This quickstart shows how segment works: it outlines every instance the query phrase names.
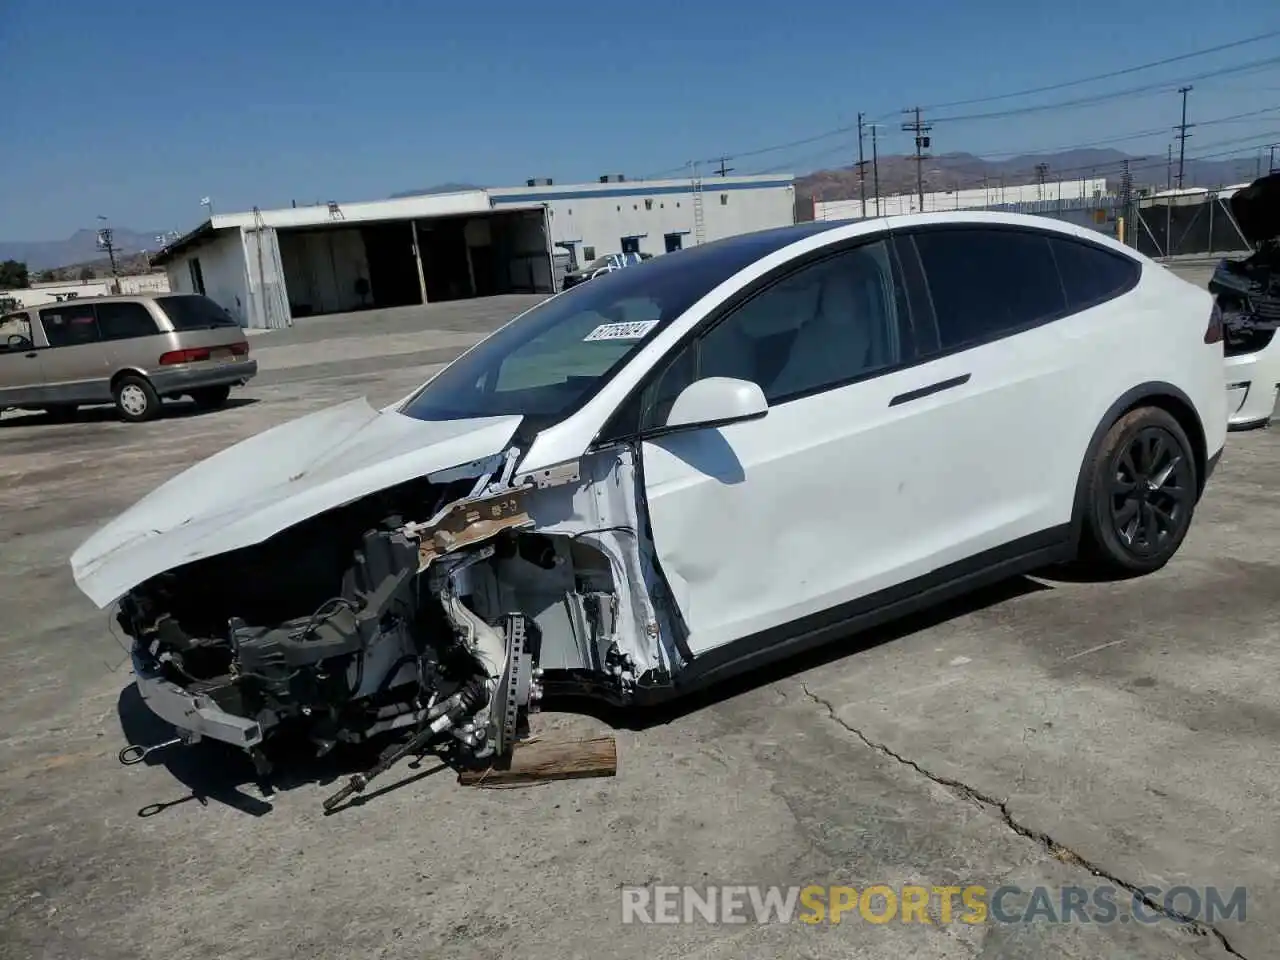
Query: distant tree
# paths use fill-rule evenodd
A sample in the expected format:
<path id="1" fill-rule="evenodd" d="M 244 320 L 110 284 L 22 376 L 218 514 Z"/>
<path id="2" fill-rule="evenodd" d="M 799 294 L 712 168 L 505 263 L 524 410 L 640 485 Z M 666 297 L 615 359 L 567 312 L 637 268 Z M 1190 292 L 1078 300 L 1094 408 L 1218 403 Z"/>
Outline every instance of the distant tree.
<path id="1" fill-rule="evenodd" d="M 27 265 L 23 262 L 10 259 L 0 262 L 0 289 L 8 289 L 27 288 L 29 284 L 29 277 Z"/>
<path id="2" fill-rule="evenodd" d="M 56 270 L 47 269 L 39 272 L 37 276 L 37 282 L 47 283 L 56 282 L 58 278 Z"/>
<path id="3" fill-rule="evenodd" d="M 80 269 L 78 276 L 81 282 L 88 282 L 96 278 L 95 272 L 92 267 L 86 266 Z"/>

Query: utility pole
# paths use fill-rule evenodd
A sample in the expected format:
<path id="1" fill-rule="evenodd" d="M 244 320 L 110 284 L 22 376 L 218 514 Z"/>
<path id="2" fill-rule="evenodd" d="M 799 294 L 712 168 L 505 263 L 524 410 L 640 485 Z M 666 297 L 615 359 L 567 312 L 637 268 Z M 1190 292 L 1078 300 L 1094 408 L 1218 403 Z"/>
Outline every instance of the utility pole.
<path id="1" fill-rule="evenodd" d="M 1035 165 L 1035 169 L 1037 180 L 1037 199 L 1044 200 L 1044 188 L 1049 167 L 1048 163 L 1040 162 Z"/>
<path id="2" fill-rule="evenodd" d="M 923 151 L 931 147 L 931 138 L 927 135 L 932 126 L 921 122 L 921 108 L 917 107 L 903 110 L 904 114 L 913 115 L 915 120 L 902 123 L 902 130 L 914 133 L 915 155 L 917 174 L 917 189 L 919 208 L 919 212 L 924 212 L 923 167 L 923 160 L 927 158 Z"/>
<path id="3" fill-rule="evenodd" d="M 98 246 L 105 250 L 108 254 L 113 280 L 118 276 L 118 270 L 114 252 L 113 229 L 107 225 L 97 231 L 97 242 Z M 98 219 L 105 222 L 108 218 L 99 214 Z"/>
<path id="4" fill-rule="evenodd" d="M 731 167 L 726 167 L 726 163 L 730 158 L 723 156 L 719 159 L 719 166 L 717 170 L 717 175 L 724 178 L 727 174 L 735 169 Z"/>
<path id="5" fill-rule="evenodd" d="M 1190 85 L 1185 85 L 1178 90 L 1182 98 L 1181 123 L 1175 128 L 1178 132 L 1177 137 L 1179 141 L 1179 153 L 1177 179 L 1177 189 L 1183 189 L 1184 180 L 1185 141 L 1191 135 L 1187 133 L 1188 128 L 1195 125 L 1187 123 L 1187 94 L 1194 88 Z"/>
<path id="6" fill-rule="evenodd" d="M 874 195 L 875 199 L 876 216 L 879 217 L 881 213 L 880 194 L 878 176 L 877 125 L 871 125 L 872 141 L 872 163 Z"/>
<path id="7" fill-rule="evenodd" d="M 1166 189 L 1172 189 L 1172 168 L 1172 143 L 1169 143 L 1167 149 L 1167 180 Z"/>
<path id="8" fill-rule="evenodd" d="M 861 203 L 861 216 L 864 220 L 867 214 L 866 209 L 866 163 L 863 152 L 864 136 L 864 114 L 860 111 L 857 116 L 858 150 L 858 159 L 856 164 L 858 175 L 859 192 Z"/>

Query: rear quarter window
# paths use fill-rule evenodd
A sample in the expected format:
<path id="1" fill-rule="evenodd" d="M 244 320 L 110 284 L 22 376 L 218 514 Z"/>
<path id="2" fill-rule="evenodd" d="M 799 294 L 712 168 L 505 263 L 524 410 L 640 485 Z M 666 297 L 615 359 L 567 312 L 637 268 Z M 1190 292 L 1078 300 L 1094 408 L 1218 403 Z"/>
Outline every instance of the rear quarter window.
<path id="1" fill-rule="evenodd" d="M 1142 267 L 1136 262 L 1122 255 L 1083 241 L 1056 238 L 1050 241 L 1068 301 L 1068 308 L 1073 311 L 1085 309 L 1122 295 L 1137 284 Z"/>
<path id="2" fill-rule="evenodd" d="M 228 311 L 207 297 L 195 295 L 160 296 L 155 301 L 168 317 L 174 329 L 178 331 L 203 330 L 226 327 L 239 328 L 239 323 Z"/>

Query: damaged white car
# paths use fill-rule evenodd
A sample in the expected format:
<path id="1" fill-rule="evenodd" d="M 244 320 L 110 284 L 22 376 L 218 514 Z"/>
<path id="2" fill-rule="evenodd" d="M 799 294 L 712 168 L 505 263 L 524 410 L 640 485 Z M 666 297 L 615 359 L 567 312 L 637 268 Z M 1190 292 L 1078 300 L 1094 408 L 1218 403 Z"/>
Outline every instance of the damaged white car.
<path id="1" fill-rule="evenodd" d="M 804 224 L 716 241 L 612 273 L 538 304 L 455 361 L 405 400 L 379 411 L 359 400 L 307 416 L 249 439 L 176 476 L 92 537 L 71 558 L 78 586 L 102 608 L 117 602 L 143 699 L 185 739 L 213 738 L 253 752 L 284 729 L 298 730 L 321 750 L 391 731 L 444 745 L 460 763 L 491 762 L 510 751 L 542 696 L 569 691 L 629 705 L 661 699 L 999 578 L 1084 555 L 1123 572 L 1155 570 L 1177 551 L 1226 436 L 1221 327 L 1210 296 L 1114 241 L 1056 221 L 1002 214 L 964 213 Z"/>
<path id="2" fill-rule="evenodd" d="M 1209 284 L 1223 315 L 1230 428 L 1240 430 L 1267 426 L 1275 414 L 1280 394 L 1280 339 L 1276 335 L 1280 322 L 1280 172 L 1259 179 L 1230 196 L 1229 204 L 1238 228 L 1254 250 L 1247 258 L 1227 258 L 1219 263 Z"/>

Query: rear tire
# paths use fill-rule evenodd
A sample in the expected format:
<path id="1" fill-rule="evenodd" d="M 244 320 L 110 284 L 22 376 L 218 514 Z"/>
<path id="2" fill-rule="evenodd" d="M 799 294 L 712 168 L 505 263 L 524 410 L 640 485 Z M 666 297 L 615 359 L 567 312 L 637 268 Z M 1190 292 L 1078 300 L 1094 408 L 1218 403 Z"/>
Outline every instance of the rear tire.
<path id="1" fill-rule="evenodd" d="M 126 375 L 117 381 L 113 389 L 114 402 L 121 418 L 127 422 L 144 422 L 155 418 L 160 411 L 162 402 L 151 383 L 143 377 L 136 375 Z"/>
<path id="2" fill-rule="evenodd" d="M 1197 468 L 1192 447 L 1182 427 L 1168 412 L 1156 407 L 1140 407 L 1124 415 L 1109 429 L 1088 470 L 1080 559 L 1089 566 L 1118 575 L 1140 575 L 1160 569 L 1177 553 L 1189 529 L 1197 500 Z"/>
<path id="3" fill-rule="evenodd" d="M 191 395 L 197 408 L 203 410 L 210 410 L 222 407 L 227 402 L 232 388 L 228 385 L 206 388 L 193 391 Z"/>

